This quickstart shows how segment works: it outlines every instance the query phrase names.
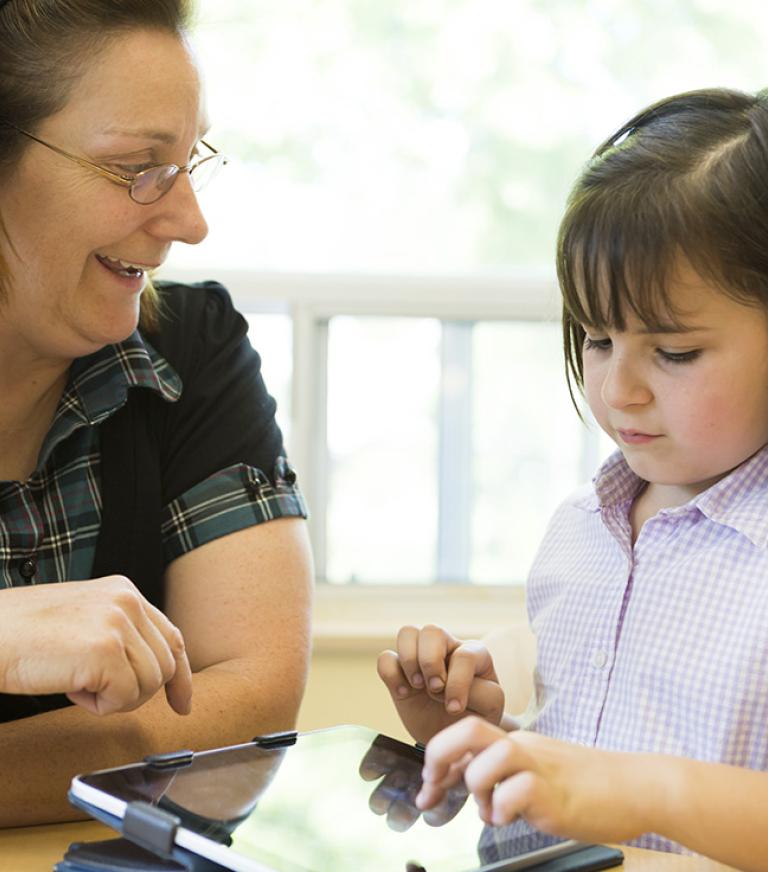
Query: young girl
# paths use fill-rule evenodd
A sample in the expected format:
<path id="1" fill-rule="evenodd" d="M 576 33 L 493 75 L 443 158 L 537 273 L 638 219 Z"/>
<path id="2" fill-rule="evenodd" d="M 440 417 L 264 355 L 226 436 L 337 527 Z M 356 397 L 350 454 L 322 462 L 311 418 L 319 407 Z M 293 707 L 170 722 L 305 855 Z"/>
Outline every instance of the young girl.
<path id="1" fill-rule="evenodd" d="M 402 629 L 396 651 L 380 655 L 379 670 L 409 731 L 423 742 L 444 728 L 428 745 L 420 806 L 430 808 L 462 773 L 488 823 L 502 824 L 521 816 L 540 829 L 566 836 L 599 841 L 631 840 L 642 847 L 681 851 L 686 847 L 746 869 L 768 869 L 768 772 L 768 735 L 768 91 L 752 96 L 724 89 L 676 95 L 641 112 L 599 147 L 572 192 L 558 241 L 558 273 L 563 296 L 564 345 L 569 378 L 583 393 L 595 418 L 620 449 L 600 467 L 591 486 L 572 495 L 555 513 L 532 568 L 528 586 L 529 613 L 538 646 L 535 692 L 524 732 L 503 709 L 503 698 L 489 653 L 481 643 L 462 643 L 437 627 Z"/>

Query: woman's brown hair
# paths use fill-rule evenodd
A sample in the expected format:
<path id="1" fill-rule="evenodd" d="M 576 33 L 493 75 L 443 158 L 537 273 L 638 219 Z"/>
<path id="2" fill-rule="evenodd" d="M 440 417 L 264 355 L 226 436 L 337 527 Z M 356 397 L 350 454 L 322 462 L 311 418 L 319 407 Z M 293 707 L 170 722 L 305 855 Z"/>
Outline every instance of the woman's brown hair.
<path id="1" fill-rule="evenodd" d="M 644 109 L 599 146 L 573 188 L 560 229 L 557 246 L 557 271 L 563 299 L 563 333 L 566 368 L 572 398 L 574 382 L 580 391 L 583 386 L 582 352 L 586 325 L 598 329 L 624 329 L 628 312 L 650 327 L 679 318 L 667 294 L 671 275 L 682 259 L 737 301 L 768 309 L 768 90 L 752 95 L 728 89 L 709 89 L 678 94 Z"/>
<path id="2" fill-rule="evenodd" d="M 158 30 L 184 36 L 190 24 L 191 11 L 189 0 L 8 0 L 0 3 L 0 179 L 13 171 L 29 141 L 14 129 L 19 128 L 33 133 L 42 121 L 64 107 L 72 88 L 96 54 L 122 33 L 141 29 Z M 150 330 L 157 325 L 160 298 L 150 281 L 141 300 L 141 326 Z M 7 281 L 8 267 L 0 252 L 0 305 L 9 292 Z M 0 192 L 0 237 L 10 244 L 9 234 L 2 222 L 2 197 Z"/>

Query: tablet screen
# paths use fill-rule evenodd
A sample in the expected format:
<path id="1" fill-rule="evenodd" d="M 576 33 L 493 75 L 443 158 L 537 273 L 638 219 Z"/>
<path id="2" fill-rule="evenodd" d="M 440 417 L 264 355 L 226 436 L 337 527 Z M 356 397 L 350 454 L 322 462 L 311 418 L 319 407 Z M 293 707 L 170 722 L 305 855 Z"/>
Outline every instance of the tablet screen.
<path id="1" fill-rule="evenodd" d="M 121 801 L 144 800 L 166 809 L 181 817 L 183 827 L 227 847 L 231 852 L 280 872 L 462 872 L 482 868 L 516 868 L 508 861 L 546 847 L 559 846 L 550 853 L 565 853 L 576 844 L 535 832 L 521 821 L 506 827 L 487 827 L 479 819 L 476 806 L 461 787 L 455 788 L 439 807 L 422 815 L 413 803 L 421 783 L 422 755 L 417 749 L 361 727 L 347 726 L 301 734 L 293 745 L 275 748 L 247 745 L 196 754 L 191 764 L 174 770 L 157 770 L 143 764 L 80 777 L 77 781 Z"/>

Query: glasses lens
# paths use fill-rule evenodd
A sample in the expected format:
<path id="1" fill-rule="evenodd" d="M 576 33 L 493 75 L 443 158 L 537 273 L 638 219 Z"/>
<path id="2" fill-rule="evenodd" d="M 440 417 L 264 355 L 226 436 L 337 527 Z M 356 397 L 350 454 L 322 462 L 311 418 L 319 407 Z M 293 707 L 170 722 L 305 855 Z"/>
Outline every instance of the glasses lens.
<path id="1" fill-rule="evenodd" d="M 158 200 L 171 189 L 178 175 L 179 170 L 177 166 L 171 164 L 154 167 L 142 172 L 137 176 L 130 191 L 132 198 L 140 204 L 149 204 Z"/>
<path id="2" fill-rule="evenodd" d="M 225 162 L 225 157 L 219 153 L 205 158 L 195 165 L 190 172 L 190 177 L 193 189 L 198 192 L 205 188 L 209 183 L 218 173 Z"/>

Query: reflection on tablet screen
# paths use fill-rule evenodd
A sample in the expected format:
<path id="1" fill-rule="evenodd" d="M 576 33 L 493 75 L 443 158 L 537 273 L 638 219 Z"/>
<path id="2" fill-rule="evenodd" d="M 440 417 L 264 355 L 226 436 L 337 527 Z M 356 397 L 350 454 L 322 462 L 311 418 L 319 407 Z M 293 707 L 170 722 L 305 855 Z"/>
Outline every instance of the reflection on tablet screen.
<path id="1" fill-rule="evenodd" d="M 178 814 L 184 827 L 230 847 L 236 853 L 282 872 L 413 872 L 460 872 L 501 864 L 506 868 L 510 859 L 548 846 L 574 844 L 535 832 L 522 821 L 506 827 L 485 827 L 478 817 L 477 807 L 462 788 L 454 789 L 440 806 L 423 816 L 413 802 L 420 788 L 421 756 L 416 749 L 360 727 L 343 727 L 300 735 L 296 743 L 286 748 L 266 749 L 253 745 L 198 754 L 190 766 L 166 773 L 141 765 L 84 777 L 81 781 L 127 802 L 138 799 L 154 803 Z"/>

